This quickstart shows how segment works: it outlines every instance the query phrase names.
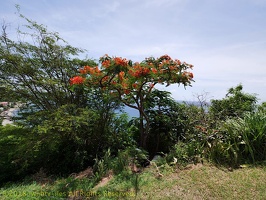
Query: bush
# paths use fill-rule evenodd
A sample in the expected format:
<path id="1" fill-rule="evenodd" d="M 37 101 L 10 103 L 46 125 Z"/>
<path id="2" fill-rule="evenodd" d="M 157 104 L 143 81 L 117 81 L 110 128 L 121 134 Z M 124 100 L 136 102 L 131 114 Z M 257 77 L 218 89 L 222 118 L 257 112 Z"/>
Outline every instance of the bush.
<path id="1" fill-rule="evenodd" d="M 213 100 L 211 101 L 211 105 L 209 110 L 211 115 L 217 120 L 226 120 L 227 118 L 238 117 L 243 117 L 243 115 L 247 112 L 251 112 L 255 110 L 257 100 L 256 96 L 249 94 L 244 93 L 242 90 L 243 90 L 243 86 L 240 84 L 234 88 L 230 88 L 227 93 L 225 98 L 221 100 Z"/>
<path id="2" fill-rule="evenodd" d="M 236 167 L 243 163 L 254 163 L 266 160 L 266 116 L 264 112 L 259 111 L 257 112 L 249 113 L 245 113 L 242 118 L 227 119 L 225 122 L 219 125 L 217 130 L 213 129 L 206 130 L 206 129 L 200 126 L 199 133 L 195 139 L 200 142 L 203 149 L 203 153 L 205 157 L 215 162 L 220 164 L 224 164 Z M 200 135 L 202 137 L 197 137 Z"/>
<path id="3" fill-rule="evenodd" d="M 92 110 L 87 108 L 78 108 L 74 105 L 65 105 L 51 113 L 42 112 L 38 113 L 44 120 L 41 123 L 34 126 L 34 131 L 36 135 L 36 142 L 33 146 L 35 150 L 39 152 L 38 158 L 40 161 L 40 166 L 45 168 L 52 173 L 61 173 L 66 174 L 79 171 L 94 164 L 96 155 L 102 157 L 109 148 L 112 153 L 116 153 L 118 149 L 122 149 L 129 145 L 129 146 L 134 143 L 130 136 L 130 127 L 128 127 L 127 118 L 125 115 L 119 116 L 109 113 L 108 118 L 104 123 L 102 117 L 96 110 Z"/>
<path id="4" fill-rule="evenodd" d="M 78 108 L 74 105 L 65 105 L 53 111 L 39 111 L 29 116 L 26 123 L 28 128 L 23 128 L 19 126 L 10 126 L 0 127 L 0 145 L 1 151 L 0 168 L 4 173 L 0 175 L 0 180 L 7 181 L 12 179 L 16 180 L 20 176 L 21 178 L 29 174 L 38 172 L 41 168 L 49 174 L 66 175 L 74 172 L 78 172 L 88 167 L 94 165 L 96 156 L 101 159 L 109 148 L 112 156 L 117 154 L 119 149 L 123 150 L 128 147 L 133 146 L 135 143 L 131 136 L 133 127 L 128 124 L 127 114 L 117 115 L 113 113 L 109 113 L 105 122 L 100 114 L 94 110 L 86 108 Z"/>
<path id="5" fill-rule="evenodd" d="M 245 114 L 243 119 L 239 118 L 235 120 L 229 120 L 225 125 L 225 131 L 238 138 L 238 143 L 234 145 L 238 146 L 236 148 L 244 161 L 252 162 L 254 163 L 258 161 L 262 161 L 266 159 L 266 114 L 260 111 L 255 113 L 249 113 Z"/>
<path id="6" fill-rule="evenodd" d="M 194 163 L 194 164 L 200 162 L 200 155 L 197 151 L 196 143 L 185 143 L 180 141 L 173 146 L 170 151 L 167 155 L 165 159 L 166 159 L 167 163 L 171 164 L 169 165 L 174 165 L 181 168 L 186 166 L 187 164 Z"/>
<path id="7" fill-rule="evenodd" d="M 263 147 L 264 128 L 263 105 L 259 106 L 256 113 L 256 104 L 257 98 L 253 95 L 243 93 L 242 89 L 243 89 L 242 85 L 238 85 L 237 87 L 229 89 L 225 98 L 221 100 L 212 100 L 211 104 L 207 112 L 198 108 L 191 109 L 189 106 L 186 112 L 188 117 L 186 124 L 187 130 L 185 136 L 184 143 L 195 146 L 195 152 L 208 159 L 217 163 L 229 165 L 233 166 L 237 166 L 241 163 L 246 162 L 253 162 L 265 159 L 263 157 L 265 142 Z"/>
<path id="8" fill-rule="evenodd" d="M 31 134 L 30 130 L 25 128 L 9 125 L 4 126 L 0 126 L 0 169 L 1 173 L 0 174 L 0 183 L 7 181 L 17 180 L 17 179 L 21 178 L 27 174 L 31 170 L 30 166 L 33 161 L 32 154 L 29 153 L 32 146 L 30 144 L 29 137 Z"/>

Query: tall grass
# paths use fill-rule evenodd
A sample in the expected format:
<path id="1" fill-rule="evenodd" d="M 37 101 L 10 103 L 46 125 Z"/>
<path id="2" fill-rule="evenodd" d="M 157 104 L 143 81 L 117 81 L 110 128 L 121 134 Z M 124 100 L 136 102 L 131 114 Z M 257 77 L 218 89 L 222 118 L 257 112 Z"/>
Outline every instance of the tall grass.
<path id="1" fill-rule="evenodd" d="M 245 153 L 250 154 L 253 162 L 265 160 L 266 158 L 266 116 L 265 112 L 257 112 L 255 113 L 248 113 L 242 121 L 243 121 L 243 129 L 242 131 L 243 135 L 243 139 L 246 145 L 245 152 Z"/>
<path id="2" fill-rule="evenodd" d="M 244 162 L 253 163 L 262 161 L 266 159 L 266 116 L 265 112 L 258 112 L 254 113 L 246 113 L 243 118 L 228 119 L 224 124 L 221 129 L 221 137 L 217 137 L 212 143 L 212 148 L 209 148 L 212 154 L 212 158 L 218 160 L 225 159 L 221 161 L 234 165 L 238 165 Z"/>

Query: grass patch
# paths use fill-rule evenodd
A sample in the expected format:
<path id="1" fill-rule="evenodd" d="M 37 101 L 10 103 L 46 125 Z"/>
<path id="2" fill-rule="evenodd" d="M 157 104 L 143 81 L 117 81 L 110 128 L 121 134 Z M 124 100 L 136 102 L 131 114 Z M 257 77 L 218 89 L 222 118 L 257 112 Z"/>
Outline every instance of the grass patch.
<path id="1" fill-rule="evenodd" d="M 190 165 L 183 170 L 174 171 L 167 166 L 160 172 L 164 175 L 159 177 L 156 169 L 152 167 L 145 169 L 139 176 L 139 182 L 137 194 L 135 198 L 135 191 L 133 182 L 135 176 L 132 174 L 127 177 L 116 177 L 107 185 L 99 190 L 102 194 L 104 192 L 109 192 L 110 196 L 100 196 L 97 199 L 105 200 L 110 199 L 137 199 L 141 200 L 146 199 L 159 199 L 157 200 L 166 199 L 174 199 L 172 200 L 181 199 L 222 199 L 220 200 L 229 199 L 266 199 L 266 172 L 266 166 L 258 167 L 248 167 L 230 171 L 225 168 L 218 168 L 212 165 L 202 165 L 200 164 L 196 165 Z M 111 196 L 117 194 L 122 193 L 127 192 L 128 196 Z"/>
<path id="2" fill-rule="evenodd" d="M 140 173 L 136 174 L 129 171 L 124 171 L 119 174 L 112 177 L 107 184 L 102 187 L 94 189 L 95 183 L 92 179 L 87 178 L 77 179 L 72 178 L 58 179 L 52 183 L 44 185 L 35 182 L 20 184 L 7 185 L 0 189 L 0 200 L 19 199 L 25 200 L 46 199 L 74 199 L 74 197 L 81 199 L 98 199 L 102 200 L 121 199 L 137 199 L 141 200 L 146 199 L 174 199 L 172 200 L 181 199 L 222 199 L 252 199 L 261 200 L 266 199 L 266 166 L 247 166 L 232 171 L 225 168 L 219 168 L 209 164 L 199 165 L 190 165 L 181 170 L 175 170 L 171 167 L 167 165 L 162 166 L 159 173 L 157 168 L 153 166 L 146 168 Z"/>
<path id="3" fill-rule="evenodd" d="M 42 195 L 43 196 L 48 196 L 43 194 L 41 194 L 42 190 L 42 186 L 40 184 L 34 183 L 30 183 L 32 184 L 15 184 L 9 185 L 3 188 L 1 188 L 0 193 L 0 199 L 3 200 L 10 200 L 10 199 L 14 200 L 18 200 L 23 199 L 21 200 L 27 199 L 31 200 L 40 199 Z"/>

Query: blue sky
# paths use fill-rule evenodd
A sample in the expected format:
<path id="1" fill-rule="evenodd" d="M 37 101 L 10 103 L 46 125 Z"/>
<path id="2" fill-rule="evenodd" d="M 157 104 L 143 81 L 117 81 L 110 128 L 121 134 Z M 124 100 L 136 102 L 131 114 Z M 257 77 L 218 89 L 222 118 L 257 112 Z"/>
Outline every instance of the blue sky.
<path id="1" fill-rule="evenodd" d="M 0 19 L 9 24 L 10 34 L 14 33 L 14 29 L 17 28 L 18 24 L 22 25 L 26 23 L 16 15 L 15 4 L 20 4 L 21 13 L 39 23 L 46 25 L 49 30 L 59 32 L 60 36 L 72 45 L 88 50 L 88 57 L 96 59 L 107 53 L 111 56 L 118 56 L 125 57 L 134 61 L 141 61 L 146 57 L 151 56 L 158 57 L 165 54 L 194 65 L 193 71 L 195 79 L 193 87 L 189 87 L 185 90 L 182 86 L 172 85 L 168 87 L 160 86 L 159 88 L 171 91 L 174 98 L 180 100 L 196 100 L 197 95 L 208 93 L 207 100 L 223 98 L 229 88 L 243 83 L 245 93 L 258 94 L 259 101 L 266 101 L 266 95 L 265 91 L 266 85 L 266 0 L 0 0 Z"/>

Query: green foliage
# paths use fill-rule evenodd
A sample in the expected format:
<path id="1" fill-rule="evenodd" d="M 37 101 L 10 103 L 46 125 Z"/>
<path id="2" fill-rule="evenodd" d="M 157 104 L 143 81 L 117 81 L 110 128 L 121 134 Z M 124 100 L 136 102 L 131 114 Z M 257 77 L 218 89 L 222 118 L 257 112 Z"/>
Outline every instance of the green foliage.
<path id="1" fill-rule="evenodd" d="M 258 114 L 263 112 L 263 106 L 257 107 L 258 113 L 256 110 L 256 96 L 248 94 L 242 92 L 242 85 L 238 85 L 237 87 L 229 89 L 228 93 L 224 99 L 220 100 L 212 100 L 210 107 L 206 110 L 199 108 L 188 107 L 186 111 L 188 118 L 186 125 L 188 127 L 183 141 L 187 144 L 194 146 L 195 151 L 195 155 L 199 155 L 217 163 L 230 165 L 235 167 L 236 166 L 243 162 L 252 162 L 265 159 L 262 155 L 254 157 L 254 144 L 251 148 L 250 142 L 255 139 L 251 137 L 260 138 L 254 135 L 264 135 L 257 132 L 263 132 L 262 124 L 264 123 L 262 119 L 262 114 Z M 260 152 L 262 150 L 261 143 L 259 143 L 260 139 L 258 139 L 257 149 L 259 145 Z M 252 123 L 255 126 L 251 126 Z M 258 128 L 261 131 L 257 131 Z"/>
<path id="2" fill-rule="evenodd" d="M 131 155 L 130 152 L 129 148 L 128 148 L 124 150 L 118 150 L 118 152 L 115 158 L 114 157 L 114 162 L 112 168 L 113 172 L 116 174 L 118 174 L 124 171 L 129 167 L 130 163 L 130 159 L 133 159 L 131 158 L 135 156 L 133 155 Z"/>
<path id="3" fill-rule="evenodd" d="M 135 144 L 135 142 L 131 137 L 131 128 L 128 124 L 127 117 L 125 114 L 118 116 L 113 113 L 107 115 L 108 119 L 103 123 L 101 114 L 93 110 L 86 108 L 80 108 L 70 104 L 61 107 L 53 111 L 40 111 L 28 117 L 27 128 L 22 128 L 15 126 L 11 126 L 1 127 L 1 138 L 0 143 L 1 149 L 5 149 L 1 153 L 1 168 L 6 173 L 2 175 L 1 180 L 4 180 L 12 175 L 16 179 L 16 173 L 22 177 L 29 173 L 35 172 L 42 168 L 49 173 L 65 175 L 71 173 L 80 171 L 94 164 L 96 155 L 101 158 L 109 148 L 114 156 L 118 151 Z M 9 147 L 14 145 L 14 149 Z"/>
<path id="4" fill-rule="evenodd" d="M 82 169 L 87 164 L 87 160 L 93 159 L 93 153 L 99 144 L 99 141 L 97 133 L 97 123 L 99 119 L 99 115 L 93 111 L 86 109 L 78 108 L 74 105 L 65 105 L 51 113 L 42 111 L 37 114 L 46 119 L 32 128 L 37 137 L 36 138 L 37 142 L 33 146 L 34 150 L 40 152 L 37 159 L 41 162 L 39 167 L 45 167 L 49 172 L 56 173 L 70 173 L 74 169 L 78 171 Z M 46 161 L 44 165 L 42 161 Z"/>
<path id="5" fill-rule="evenodd" d="M 29 139 L 31 134 L 29 129 L 24 128 L 10 125 L 0 126 L 0 169 L 1 173 L 0 174 L 0 183 L 7 181 L 16 180 L 26 175 L 26 174 L 30 169 L 29 165 L 32 161 L 32 154 L 28 154 L 30 151 L 31 147 L 29 144 Z M 25 156 L 26 153 L 29 156 Z"/>
<path id="6" fill-rule="evenodd" d="M 128 147 L 127 149 L 123 150 L 119 150 L 117 155 L 114 158 L 111 154 L 111 153 L 110 149 L 107 150 L 102 158 L 100 158 L 96 157 L 95 162 L 93 166 L 93 170 L 94 174 L 93 180 L 95 184 L 97 183 L 104 177 L 114 173 L 118 178 L 121 181 L 125 180 L 125 179 L 130 182 L 129 185 L 134 187 L 135 192 L 136 194 L 139 190 L 139 179 L 138 174 L 134 173 L 133 174 L 129 167 L 135 165 L 139 167 L 139 161 L 143 160 L 147 160 L 147 156 L 145 152 L 138 149 L 134 147 Z M 101 192 L 101 190 L 100 190 L 96 192 Z"/>
<path id="7" fill-rule="evenodd" d="M 34 131 L 37 137 L 38 136 L 37 143 L 33 146 L 38 151 L 43 153 L 39 156 L 42 160 L 46 160 L 46 166 L 49 171 L 57 173 L 67 173 L 81 170 L 85 167 L 94 163 L 93 159 L 94 159 L 96 155 L 102 156 L 107 149 L 110 148 L 112 152 L 116 152 L 119 148 L 123 149 L 125 146 L 130 145 L 134 142 L 130 138 L 130 132 L 128 132 L 127 119 L 124 115 L 116 117 L 115 114 L 108 115 L 108 120 L 103 121 L 102 116 L 97 112 L 93 110 L 85 108 L 78 108 L 74 105 L 65 105 L 53 112 L 49 113 L 43 111 L 37 114 L 41 115 L 42 123 L 37 123 L 34 127 Z M 33 120 L 37 118 L 36 115 Z"/>
<path id="8" fill-rule="evenodd" d="M 116 182 L 123 183 L 125 183 L 124 187 L 128 188 L 133 188 L 136 196 L 139 191 L 139 187 L 140 181 L 139 174 L 133 171 L 134 166 L 138 167 L 139 168 L 141 163 L 143 160 L 147 160 L 147 153 L 137 148 L 132 146 L 133 147 L 127 147 L 129 148 L 123 150 L 119 150 L 117 155 L 113 158 L 111 158 L 110 153 L 110 151 L 107 151 L 102 159 L 96 159 L 96 161 L 94 167 L 95 175 L 95 180 L 100 180 L 100 178 L 108 173 L 110 173 L 111 169 L 113 174 L 114 172 L 115 177 L 113 178 L 115 179 L 113 184 L 116 184 Z M 109 186 L 108 191 L 111 192 L 118 193 L 122 191 L 113 190 Z M 106 191 L 101 190 L 101 188 L 97 190 L 97 193 L 101 194 L 102 192 L 106 192 Z M 132 193 L 131 191 L 131 195 L 133 195 Z M 110 197 L 107 198 L 110 199 Z"/>
<path id="9" fill-rule="evenodd" d="M 102 159 L 100 159 L 96 156 L 94 165 L 93 166 L 93 171 L 96 178 L 95 179 L 96 182 L 100 181 L 102 177 L 107 175 L 108 171 L 111 170 L 111 153 L 109 148 L 105 153 Z"/>
<path id="10" fill-rule="evenodd" d="M 257 107 L 258 111 L 260 111 L 266 113 L 266 102 L 262 102 L 258 107 L 258 109 Z"/>
<path id="11" fill-rule="evenodd" d="M 266 114 L 260 111 L 255 113 L 249 113 L 245 114 L 243 119 L 239 118 L 234 120 L 229 120 L 225 125 L 225 130 L 229 133 L 236 136 L 239 141 L 234 145 L 236 146 L 235 150 L 241 155 L 242 161 L 251 162 L 256 163 L 254 162 L 266 160 Z"/>
<path id="12" fill-rule="evenodd" d="M 205 127 L 199 126 L 195 129 L 195 133 L 193 139 L 201 150 L 202 156 L 210 160 L 220 164 L 224 164 L 236 167 L 243 163 L 253 163 L 260 162 L 266 160 L 266 155 L 265 157 L 266 149 L 266 125 L 266 116 L 264 112 L 258 111 L 260 112 L 245 113 L 242 118 L 238 117 L 239 118 L 228 119 L 224 122 L 217 124 L 217 129 L 211 128 L 207 130 Z"/>
<path id="13" fill-rule="evenodd" d="M 146 105 L 146 113 L 149 118 L 150 124 L 149 135 L 147 139 L 147 146 L 148 150 L 152 157 L 158 152 L 163 152 L 167 153 L 172 146 L 179 140 L 183 138 L 187 128 L 186 125 L 187 116 L 186 115 L 186 105 L 177 103 L 174 99 L 172 99 L 169 92 L 164 91 L 154 90 L 150 95 Z"/>
<path id="14" fill-rule="evenodd" d="M 117 152 L 118 150 L 123 149 L 129 148 L 136 145 L 136 142 L 133 137 L 134 132 L 135 128 L 134 125 L 130 125 L 129 123 L 129 119 L 127 114 L 124 113 L 113 117 L 107 125 L 106 123 L 107 128 L 106 137 L 106 141 L 108 141 L 108 145 L 110 149 L 111 148 L 113 152 Z"/>
<path id="15" fill-rule="evenodd" d="M 81 88 L 71 92 L 69 85 L 69 79 L 76 73 L 77 69 L 85 64 L 96 65 L 91 59 L 82 60 L 75 58 L 78 54 L 85 51 L 71 46 L 67 43 L 55 32 L 49 32 L 46 27 L 38 24 L 22 15 L 19 16 L 26 21 L 25 30 L 17 30 L 18 41 L 12 40 L 6 31 L 6 25 L 2 25 L 2 33 L 0 37 L 0 74 L 1 94 L 7 101 L 22 101 L 34 104 L 36 106 L 40 109 L 52 110 L 69 103 L 84 106 L 86 103 L 86 96 Z"/>
<path id="16" fill-rule="evenodd" d="M 247 112 L 251 112 L 255 110 L 255 105 L 257 101 L 257 100 L 256 96 L 244 93 L 243 94 L 242 88 L 243 90 L 243 86 L 240 84 L 234 88 L 230 88 L 227 93 L 225 98 L 221 100 L 213 100 L 211 101 L 211 105 L 209 109 L 210 114 L 214 116 L 215 119 L 220 120 L 224 120 L 228 117 L 243 117 L 244 113 Z"/>
<path id="17" fill-rule="evenodd" d="M 195 144 L 193 143 L 187 143 L 180 141 L 173 146 L 168 154 L 166 154 L 165 158 L 163 158 L 170 166 L 174 166 L 182 169 L 184 167 L 188 165 L 189 164 L 193 163 L 195 164 L 201 161 L 200 158 L 199 152 L 196 152 L 195 149 Z"/>
<path id="18" fill-rule="evenodd" d="M 1 95 L 6 96 L 8 100 L 27 102 L 21 109 L 21 115 L 16 120 L 20 125 L 29 129 L 30 134 L 24 137 L 26 141 L 23 147 L 28 147 L 27 151 L 23 148 L 19 153 L 21 162 L 34 171 L 44 167 L 49 173 L 67 174 L 75 171 L 79 171 L 94 163 L 94 159 L 96 155 L 102 156 L 108 147 L 114 152 L 134 143 L 130 136 L 131 132 L 127 122 L 126 115 L 116 116 L 113 111 L 120 108 L 118 100 L 108 95 L 102 90 L 98 90 L 80 87 L 70 88 L 69 80 L 76 72 L 79 67 L 88 65 L 92 66 L 96 65 L 94 61 L 90 59 L 81 60 L 76 57 L 81 53 L 85 53 L 83 50 L 71 46 L 60 37 L 58 33 L 54 32 L 49 32 L 45 26 L 38 24 L 22 15 L 20 15 L 26 22 L 24 30 L 18 30 L 19 38 L 24 38 L 24 40 L 15 41 L 11 39 L 6 31 L 6 26 L 3 25 L 2 35 L 0 37 L 0 54 L 1 62 L 0 71 Z"/>

